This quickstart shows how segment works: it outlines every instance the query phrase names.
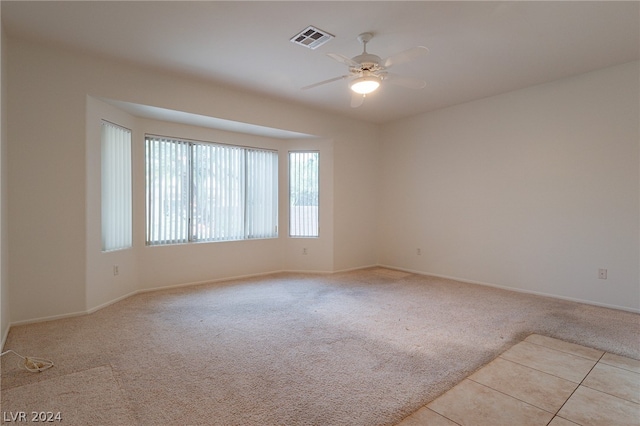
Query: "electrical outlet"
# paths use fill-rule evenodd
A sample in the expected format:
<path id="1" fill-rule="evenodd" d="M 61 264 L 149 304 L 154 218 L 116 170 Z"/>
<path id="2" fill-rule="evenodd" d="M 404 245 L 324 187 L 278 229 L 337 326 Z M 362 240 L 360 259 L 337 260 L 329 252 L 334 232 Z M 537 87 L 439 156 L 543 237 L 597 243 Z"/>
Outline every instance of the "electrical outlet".
<path id="1" fill-rule="evenodd" d="M 417 248 L 416 250 L 416 254 L 419 255 L 421 255 L 421 248 Z"/>
<path id="2" fill-rule="evenodd" d="M 119 266 L 117 265 L 113 265 L 113 275 L 115 276 L 119 275 Z"/>
<path id="3" fill-rule="evenodd" d="M 601 268 L 598 271 L 598 278 L 606 280 L 607 278 L 607 269 Z"/>
<path id="4" fill-rule="evenodd" d="M 307 255 L 308 253 L 308 251 L 306 247 L 302 249 L 302 253 L 303 255 Z"/>

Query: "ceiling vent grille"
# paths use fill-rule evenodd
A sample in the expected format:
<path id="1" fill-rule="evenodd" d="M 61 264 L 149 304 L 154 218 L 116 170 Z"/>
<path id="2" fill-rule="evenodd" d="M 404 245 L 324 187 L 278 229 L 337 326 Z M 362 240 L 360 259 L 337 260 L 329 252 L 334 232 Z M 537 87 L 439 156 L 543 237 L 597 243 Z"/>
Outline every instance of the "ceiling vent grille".
<path id="1" fill-rule="evenodd" d="M 310 26 L 305 29 L 290 39 L 290 41 L 294 43 L 311 49 L 315 49 L 319 47 L 334 38 L 332 34 L 314 27 Z"/>

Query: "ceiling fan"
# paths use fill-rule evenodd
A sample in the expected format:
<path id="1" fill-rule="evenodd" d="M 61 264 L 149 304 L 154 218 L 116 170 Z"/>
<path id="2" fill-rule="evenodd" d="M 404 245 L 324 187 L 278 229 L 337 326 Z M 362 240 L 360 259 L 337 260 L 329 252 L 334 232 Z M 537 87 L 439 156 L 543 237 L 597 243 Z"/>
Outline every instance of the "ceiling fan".
<path id="1" fill-rule="evenodd" d="M 366 48 L 367 44 L 373 37 L 373 33 L 365 32 L 357 37 L 358 41 L 363 44 L 363 53 L 352 58 L 330 52 L 328 56 L 337 61 L 347 65 L 350 73 L 303 87 L 302 90 L 310 89 L 325 84 L 344 79 L 350 79 L 349 86 L 352 92 L 351 107 L 357 107 L 362 105 L 366 96 L 374 91 L 385 81 L 394 84 L 414 89 L 420 89 L 426 87 L 426 82 L 422 80 L 399 76 L 386 71 L 395 65 L 413 60 L 428 53 L 428 49 L 422 45 L 403 51 L 384 60 L 378 56 L 367 52 Z"/>

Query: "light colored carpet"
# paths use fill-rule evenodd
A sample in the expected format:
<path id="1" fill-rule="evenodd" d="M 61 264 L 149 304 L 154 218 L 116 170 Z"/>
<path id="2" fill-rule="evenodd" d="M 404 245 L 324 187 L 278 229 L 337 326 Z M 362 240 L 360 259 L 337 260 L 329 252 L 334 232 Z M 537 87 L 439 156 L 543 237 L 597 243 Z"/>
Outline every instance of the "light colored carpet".
<path id="1" fill-rule="evenodd" d="M 2 360 L 2 410 L 61 411 L 66 425 L 96 424 L 269 425 L 394 425 L 530 334 L 540 334 L 640 360 L 640 315 L 636 314 L 379 268 L 365 270 L 329 275 L 282 274 L 136 295 L 90 315 L 12 328 L 4 348 L 55 361 L 55 367 L 36 375 L 17 368 L 15 358 L 6 356 Z M 40 398 L 55 402 L 59 407 L 45 405 Z M 16 396 L 29 394 L 41 395 L 30 399 Z M 114 415 L 103 413 L 106 406 Z"/>
<path id="2" fill-rule="evenodd" d="M 113 424 L 130 425 L 136 422 L 119 386 L 114 377 L 110 366 L 103 366 L 69 374 L 30 384 L 8 389 L 2 389 L 2 406 L 5 413 L 9 411 L 15 413 L 24 412 L 28 423 L 32 423 L 32 417 L 39 419 L 38 423 L 52 423 L 86 425 Z M 7 418 L 11 419 L 11 415 L 4 415 L 3 421 Z"/>

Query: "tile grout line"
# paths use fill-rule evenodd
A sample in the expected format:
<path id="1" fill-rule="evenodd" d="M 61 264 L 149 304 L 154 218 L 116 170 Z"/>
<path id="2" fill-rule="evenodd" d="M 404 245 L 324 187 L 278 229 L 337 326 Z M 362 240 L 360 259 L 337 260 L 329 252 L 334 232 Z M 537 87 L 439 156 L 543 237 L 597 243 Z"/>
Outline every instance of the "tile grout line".
<path id="1" fill-rule="evenodd" d="M 434 410 L 429 407 L 428 406 L 429 402 L 419 408 L 403 418 L 400 422 L 396 424 L 396 426 L 400 425 L 406 420 L 414 415 L 414 414 L 423 409 L 426 409 L 436 414 L 437 415 L 442 417 L 459 426 L 465 426 L 451 419 L 443 414 L 438 412 Z M 454 387 L 457 386 L 456 384 Z"/>
<path id="2" fill-rule="evenodd" d="M 457 422 L 452 419 L 451 419 L 443 414 L 436 411 L 430 408 L 425 405 L 426 408 L 435 413 L 445 418 L 453 423 L 454 423 L 459 426 L 466 426 L 459 423 Z"/>
<path id="3" fill-rule="evenodd" d="M 640 405 L 640 402 L 636 402 L 617 395 L 612 394 L 603 390 L 592 387 L 581 383 L 580 386 L 582 386 L 593 391 L 619 399 L 623 401 L 629 402 L 633 404 Z M 602 363 L 604 364 L 602 365 L 606 365 L 610 367 L 617 368 L 619 367 L 617 367 Z M 628 371 L 630 370 L 621 369 L 620 370 Z M 597 366 L 600 362 L 599 362 L 595 365 Z M 633 373 L 635 372 L 630 372 Z"/>
<path id="4" fill-rule="evenodd" d="M 468 380 L 492 390 L 501 394 L 509 397 L 516 400 L 528 405 L 539 409 L 554 416 L 556 415 L 553 412 L 538 406 L 514 396 L 504 392 L 482 383 L 476 381 L 467 377 L 466 380 Z"/>
<path id="5" fill-rule="evenodd" d="M 580 386 L 602 394 L 607 395 L 613 398 L 614 398 L 640 406 L 640 403 L 635 402 L 607 392 L 585 385 L 580 384 Z"/>
<path id="6" fill-rule="evenodd" d="M 553 377 L 567 381 L 571 383 L 577 384 L 580 385 L 580 383 L 575 382 L 564 377 L 559 376 L 555 374 L 550 373 L 546 371 L 540 370 L 536 368 L 521 363 L 517 361 L 502 357 L 502 355 L 501 355 L 496 358 L 500 358 L 506 361 L 508 361 L 521 366 L 524 367 L 528 368 L 541 373 L 549 375 Z M 592 368 L 591 369 L 593 369 L 597 363 L 597 361 Z M 545 347 L 545 348 L 550 349 L 552 348 Z M 592 371 L 590 369 L 589 373 Z M 563 352 L 561 353 L 565 353 L 567 352 Z M 590 360 L 588 361 L 592 361 L 594 360 Z"/>
<path id="7" fill-rule="evenodd" d="M 603 352 L 603 353 L 600 357 L 594 364 L 589 371 L 585 375 L 578 385 L 571 394 L 567 397 L 565 401 L 557 411 L 547 425 L 547 426 L 552 422 L 555 417 L 558 417 L 558 414 L 566 404 L 580 387 L 584 381 L 604 356 L 607 352 Z M 564 419 L 572 422 L 574 421 L 567 419 L 566 419 Z"/>
<path id="8" fill-rule="evenodd" d="M 599 360 L 598 363 L 601 363 L 610 367 L 618 368 L 618 369 L 626 371 L 631 373 L 640 375 L 640 371 L 635 371 L 629 368 L 626 368 L 619 365 L 614 365 L 610 363 L 604 362 L 606 361 Z M 605 356 L 607 353 L 609 352 L 605 352 Z M 632 359 L 634 358 L 630 358 L 628 359 Z M 611 354 L 614 355 L 616 354 Z"/>
<path id="9" fill-rule="evenodd" d="M 527 341 L 526 339 L 521 342 L 524 342 L 548 349 L 554 350 L 562 353 L 571 355 L 584 359 L 591 361 L 594 361 L 594 359 L 585 357 L 586 356 L 575 354 L 577 353 L 570 352 L 556 348 L 533 342 Z M 608 352 L 604 351 L 598 349 L 590 348 L 588 349 L 593 349 L 602 353 L 596 362 L 596 363 L 601 361 L 602 357 Z M 581 346 L 583 345 L 573 344 L 577 346 Z M 568 342 L 566 343 L 570 343 L 572 342 Z M 582 346 L 586 348 L 588 347 Z"/>

